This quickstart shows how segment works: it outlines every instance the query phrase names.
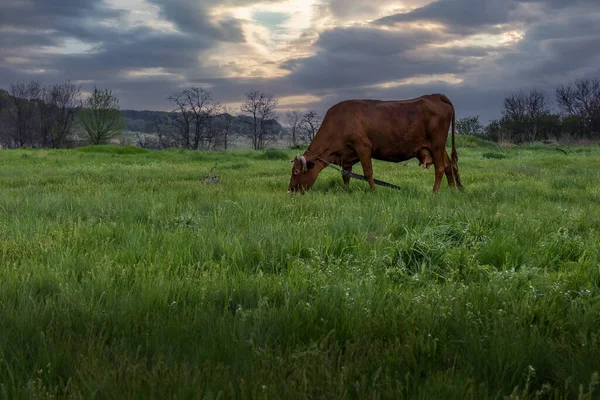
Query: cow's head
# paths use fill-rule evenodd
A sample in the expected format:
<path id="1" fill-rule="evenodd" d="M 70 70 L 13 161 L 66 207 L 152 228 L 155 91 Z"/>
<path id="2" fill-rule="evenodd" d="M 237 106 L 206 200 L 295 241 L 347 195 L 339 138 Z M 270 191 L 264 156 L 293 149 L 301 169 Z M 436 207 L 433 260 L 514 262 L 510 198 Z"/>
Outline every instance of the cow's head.
<path id="1" fill-rule="evenodd" d="M 319 172 L 315 167 L 315 163 L 307 160 L 305 156 L 298 154 L 295 159 L 291 160 L 292 165 L 293 164 L 291 177 L 288 190 L 288 193 L 298 191 L 303 192 L 309 189 L 314 184 Z"/>

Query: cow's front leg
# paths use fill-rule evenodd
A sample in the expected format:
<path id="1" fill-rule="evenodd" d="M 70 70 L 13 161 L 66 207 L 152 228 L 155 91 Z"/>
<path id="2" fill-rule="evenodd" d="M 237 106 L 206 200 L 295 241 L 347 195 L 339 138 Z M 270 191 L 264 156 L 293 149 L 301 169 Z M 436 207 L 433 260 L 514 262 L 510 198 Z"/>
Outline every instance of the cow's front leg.
<path id="1" fill-rule="evenodd" d="M 366 177 L 371 189 L 375 191 L 375 186 L 373 172 L 371 156 L 372 151 L 370 146 L 361 146 L 363 147 L 357 148 L 357 152 L 362 166 L 365 177 Z"/>
<path id="2" fill-rule="evenodd" d="M 343 173 L 342 174 L 342 180 L 343 178 L 344 185 L 348 186 L 350 181 L 350 176 Z M 352 164 L 347 164 L 343 166 L 343 171 L 348 172 L 352 172 Z"/>

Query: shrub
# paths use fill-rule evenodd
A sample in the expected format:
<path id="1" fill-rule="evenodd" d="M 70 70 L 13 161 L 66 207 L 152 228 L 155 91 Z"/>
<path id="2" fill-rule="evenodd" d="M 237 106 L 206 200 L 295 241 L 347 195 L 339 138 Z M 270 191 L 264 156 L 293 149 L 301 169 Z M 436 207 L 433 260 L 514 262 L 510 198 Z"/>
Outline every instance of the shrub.
<path id="1" fill-rule="evenodd" d="M 493 152 L 486 152 L 482 154 L 482 157 L 488 159 L 503 159 L 507 158 L 507 156 L 501 153 Z"/>
<path id="2" fill-rule="evenodd" d="M 289 155 L 284 151 L 271 148 L 270 148 L 266 150 L 261 154 L 260 154 L 258 158 L 262 159 L 271 160 L 285 160 L 289 159 Z"/>

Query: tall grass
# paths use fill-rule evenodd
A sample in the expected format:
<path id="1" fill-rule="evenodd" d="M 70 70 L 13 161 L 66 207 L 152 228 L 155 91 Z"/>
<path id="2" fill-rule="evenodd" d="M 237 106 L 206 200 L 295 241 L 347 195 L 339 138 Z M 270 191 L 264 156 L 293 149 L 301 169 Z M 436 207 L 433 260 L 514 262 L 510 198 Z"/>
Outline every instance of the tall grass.
<path id="1" fill-rule="evenodd" d="M 202 153 L 182 151 L 123 151 L 108 147 L 69 151 L 0 150 L 0 398 L 86 397 L 111 398 L 504 398 L 597 398 L 600 366 L 600 148 L 574 149 L 568 156 L 542 146 L 504 149 L 504 158 L 488 157 L 490 146 L 459 147 L 460 165 L 465 191 L 443 190 L 432 196 L 433 173 L 419 168 L 415 160 L 402 164 L 374 163 L 375 177 L 401 185 L 403 192 L 380 188 L 372 193 L 364 182 L 353 181 L 345 188 L 338 172 L 324 170 L 312 190 L 303 196 L 286 196 L 293 151 Z M 216 163 L 220 182 L 208 186 L 203 179 Z"/>

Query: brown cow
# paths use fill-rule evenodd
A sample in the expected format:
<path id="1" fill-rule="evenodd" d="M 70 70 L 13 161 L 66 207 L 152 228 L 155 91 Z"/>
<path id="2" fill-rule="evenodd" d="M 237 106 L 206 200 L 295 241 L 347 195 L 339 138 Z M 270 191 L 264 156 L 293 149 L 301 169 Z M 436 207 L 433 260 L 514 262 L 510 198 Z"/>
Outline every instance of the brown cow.
<path id="1" fill-rule="evenodd" d="M 409 100 L 395 101 L 363 100 L 351 100 L 340 102 L 329 109 L 318 132 L 305 153 L 297 156 L 293 163 L 292 174 L 289 185 L 289 191 L 307 191 L 315 182 L 319 173 L 330 163 L 340 165 L 346 171 L 351 171 L 353 165 L 360 161 L 366 178 L 371 188 L 375 188 L 372 164 L 372 159 L 394 162 L 405 161 L 416 157 L 426 169 L 433 163 L 435 167 L 435 182 L 433 188 L 434 193 L 439 190 L 442 178 L 445 173 L 449 186 L 457 185 L 462 188 L 458 168 L 458 159 L 455 143 L 455 113 L 453 105 L 444 94 L 432 94 Z M 447 155 L 446 144 L 450 124 L 452 124 L 452 159 Z M 342 175 L 345 184 L 349 184 L 350 176 Z"/>

